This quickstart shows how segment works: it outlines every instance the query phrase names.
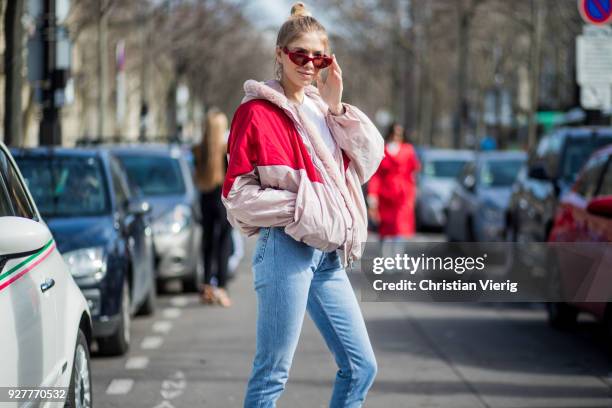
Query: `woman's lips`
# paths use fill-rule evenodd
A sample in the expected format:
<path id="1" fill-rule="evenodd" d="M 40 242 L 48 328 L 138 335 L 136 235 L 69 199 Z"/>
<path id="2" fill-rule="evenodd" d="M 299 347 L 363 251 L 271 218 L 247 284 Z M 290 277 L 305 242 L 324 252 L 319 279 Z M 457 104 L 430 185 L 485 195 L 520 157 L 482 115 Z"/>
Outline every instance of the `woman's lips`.
<path id="1" fill-rule="evenodd" d="M 313 73 L 306 73 L 298 71 L 298 75 L 299 74 L 304 77 L 307 78 L 311 77 L 315 74 Z"/>

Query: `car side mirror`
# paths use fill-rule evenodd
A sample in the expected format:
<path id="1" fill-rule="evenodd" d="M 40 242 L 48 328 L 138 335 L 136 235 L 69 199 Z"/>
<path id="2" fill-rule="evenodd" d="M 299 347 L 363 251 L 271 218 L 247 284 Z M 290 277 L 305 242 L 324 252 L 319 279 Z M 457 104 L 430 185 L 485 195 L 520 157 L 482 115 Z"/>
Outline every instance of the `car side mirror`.
<path id="1" fill-rule="evenodd" d="M 531 178 L 544 181 L 550 181 L 551 179 L 544 165 L 540 164 L 536 164 L 529 168 L 528 177 Z"/>
<path id="2" fill-rule="evenodd" d="M 128 213 L 138 216 L 146 215 L 147 214 L 151 212 L 151 208 L 150 204 L 146 201 L 137 199 L 133 200 L 131 200 L 128 205 Z"/>
<path id="3" fill-rule="evenodd" d="M 587 212 L 591 214 L 608 218 L 612 218 L 612 195 L 607 195 L 605 196 L 595 197 L 588 202 L 587 207 Z"/>
<path id="4" fill-rule="evenodd" d="M 13 256 L 23 257 L 30 253 L 40 250 L 52 240 L 52 236 L 48 228 L 42 223 L 30 219 L 18 217 L 7 216 L 5 217 L 0 217 L 0 267 L 3 266 L 2 260 Z"/>

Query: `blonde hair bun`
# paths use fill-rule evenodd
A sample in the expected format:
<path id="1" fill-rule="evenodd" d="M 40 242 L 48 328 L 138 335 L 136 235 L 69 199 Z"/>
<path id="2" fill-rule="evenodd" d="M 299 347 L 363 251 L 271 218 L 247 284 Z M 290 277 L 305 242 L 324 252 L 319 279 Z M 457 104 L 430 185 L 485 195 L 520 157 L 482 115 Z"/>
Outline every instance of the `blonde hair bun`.
<path id="1" fill-rule="evenodd" d="M 307 10 L 305 5 L 301 2 L 297 2 L 292 6 L 291 11 L 291 18 L 296 18 L 301 17 L 312 16 L 311 13 Z"/>

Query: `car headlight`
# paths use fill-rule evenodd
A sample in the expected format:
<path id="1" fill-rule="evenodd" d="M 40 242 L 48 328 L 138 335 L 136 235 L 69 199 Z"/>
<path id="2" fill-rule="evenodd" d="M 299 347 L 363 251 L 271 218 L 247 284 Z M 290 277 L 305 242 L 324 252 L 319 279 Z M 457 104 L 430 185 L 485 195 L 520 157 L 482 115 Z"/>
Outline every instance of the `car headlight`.
<path id="1" fill-rule="evenodd" d="M 63 258 L 73 276 L 78 278 L 83 277 L 93 277 L 98 280 L 103 278 L 107 270 L 107 266 L 103 247 L 90 247 L 67 252 L 63 254 Z"/>
<path id="2" fill-rule="evenodd" d="M 191 209 L 185 205 L 177 205 L 174 209 L 160 217 L 160 218 L 153 223 L 153 229 L 154 235 L 167 235 L 178 234 L 191 224 L 192 216 Z"/>

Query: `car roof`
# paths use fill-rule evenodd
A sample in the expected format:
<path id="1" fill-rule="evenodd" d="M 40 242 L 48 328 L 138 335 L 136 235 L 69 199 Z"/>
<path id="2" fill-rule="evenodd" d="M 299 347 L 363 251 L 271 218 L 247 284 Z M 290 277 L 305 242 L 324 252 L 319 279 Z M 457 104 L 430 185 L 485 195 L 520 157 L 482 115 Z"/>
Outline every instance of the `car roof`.
<path id="1" fill-rule="evenodd" d="M 44 146 L 45 147 L 19 148 L 11 148 L 11 151 L 14 157 L 41 156 L 52 156 L 75 157 L 102 157 L 106 155 L 104 149 L 96 148 L 74 147 Z"/>
<path id="2" fill-rule="evenodd" d="M 149 144 L 132 144 L 110 145 L 102 145 L 106 148 L 113 154 L 122 155 L 132 154 L 158 156 L 172 156 L 181 154 L 181 147 L 174 144 L 162 144 L 153 143 Z"/>
<path id="3" fill-rule="evenodd" d="M 489 160 L 517 159 L 526 159 L 527 153 L 523 151 L 513 150 L 501 150 L 497 151 L 493 151 L 479 152 L 477 155 L 477 159 L 482 161 Z"/>
<path id="4" fill-rule="evenodd" d="M 453 159 L 470 159 L 474 157 L 474 152 L 470 150 L 464 150 L 466 149 L 458 150 L 449 149 L 427 148 L 422 148 L 421 153 L 424 159 L 430 159 L 444 158 Z"/>

